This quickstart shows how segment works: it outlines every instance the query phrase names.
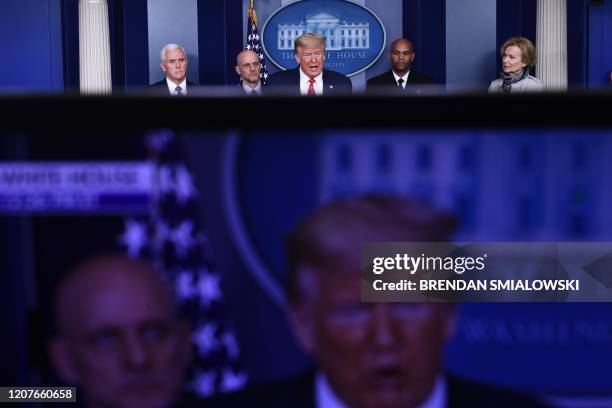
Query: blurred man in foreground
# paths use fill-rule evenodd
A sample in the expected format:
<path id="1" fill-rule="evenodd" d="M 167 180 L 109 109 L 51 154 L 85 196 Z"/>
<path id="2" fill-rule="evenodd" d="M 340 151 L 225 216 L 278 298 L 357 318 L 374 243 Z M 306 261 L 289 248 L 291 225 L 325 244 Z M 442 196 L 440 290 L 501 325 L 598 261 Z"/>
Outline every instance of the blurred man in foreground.
<path id="1" fill-rule="evenodd" d="M 455 224 L 454 218 L 447 214 L 429 210 L 417 203 L 399 198 L 381 197 L 365 197 L 335 202 L 320 209 L 297 225 L 288 237 L 287 244 L 290 271 L 289 292 L 292 319 L 297 336 L 305 351 L 314 357 L 320 369 L 313 377 L 313 396 L 317 407 L 333 400 L 336 406 L 367 407 L 412 407 L 444 400 L 447 385 L 441 373 L 442 348 L 453 332 L 455 319 L 454 307 L 449 304 L 405 303 L 361 303 L 361 245 L 367 242 L 415 241 L 421 242 L 450 240 Z"/>
<path id="2" fill-rule="evenodd" d="M 179 401 L 183 375 L 190 358 L 190 342 L 188 326 L 178 320 L 172 292 L 160 276 L 149 264 L 119 256 L 106 256 L 92 259 L 78 266 L 64 277 L 57 290 L 55 306 L 57 333 L 50 346 L 53 365 L 67 385 L 77 385 L 77 398 L 83 398 L 88 407 L 157 407 L 181 406 L 183 401 Z"/>
<path id="3" fill-rule="evenodd" d="M 453 334 L 455 323 L 455 306 L 450 303 L 362 303 L 361 298 L 361 258 L 362 244 L 370 242 L 450 242 L 457 221 L 452 215 L 426 207 L 412 200 L 389 196 L 365 196 L 332 202 L 319 209 L 296 225 L 287 238 L 289 270 L 288 289 L 289 313 L 297 337 L 304 350 L 313 357 L 316 364 L 316 369 L 299 377 L 241 394 L 247 406 L 318 408 L 367 407 L 378 408 L 529 407 L 538 406 L 527 398 L 497 388 L 460 380 L 444 372 L 442 358 L 445 344 Z"/>
<path id="4" fill-rule="evenodd" d="M 442 359 L 444 346 L 453 334 L 455 323 L 455 306 L 450 303 L 361 303 L 361 245 L 370 242 L 451 242 L 457 220 L 450 214 L 435 210 L 408 199 L 390 196 L 365 196 L 333 202 L 323 207 L 299 223 L 288 236 L 287 245 L 290 275 L 288 289 L 291 319 L 297 336 L 305 351 L 314 357 L 319 370 L 302 378 L 304 394 L 294 399 L 310 401 L 310 407 L 437 407 L 515 407 L 537 406 L 531 400 L 494 388 L 460 380 L 444 372 Z"/>

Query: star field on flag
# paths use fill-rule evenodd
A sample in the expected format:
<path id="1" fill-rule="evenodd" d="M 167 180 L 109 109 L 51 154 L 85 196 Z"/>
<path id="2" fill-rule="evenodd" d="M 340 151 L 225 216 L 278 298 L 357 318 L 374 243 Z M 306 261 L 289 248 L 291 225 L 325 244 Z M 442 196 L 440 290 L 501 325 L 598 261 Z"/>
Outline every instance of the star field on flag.
<path id="1" fill-rule="evenodd" d="M 125 230 L 118 240 L 130 257 L 148 259 L 159 269 L 175 291 L 181 315 L 192 324 L 192 341 L 195 347 L 194 359 L 190 372 L 189 389 L 204 397 L 240 389 L 246 384 L 248 377 L 241 367 L 239 345 L 226 319 L 221 284 L 221 275 L 214 265 L 206 236 L 199 220 L 199 195 L 174 133 L 168 129 L 147 135 L 147 144 L 151 163 L 154 167 L 155 180 L 150 214 L 140 219 L 130 218 L 125 221 Z"/>
<path id="2" fill-rule="evenodd" d="M 261 39 L 258 29 L 258 24 L 257 17 L 254 6 L 254 0 L 251 0 L 248 11 L 247 32 L 248 34 L 245 48 L 256 52 L 259 58 L 261 70 L 260 71 L 260 78 L 262 85 L 265 85 L 269 75 L 266 66 L 263 50 Z"/>

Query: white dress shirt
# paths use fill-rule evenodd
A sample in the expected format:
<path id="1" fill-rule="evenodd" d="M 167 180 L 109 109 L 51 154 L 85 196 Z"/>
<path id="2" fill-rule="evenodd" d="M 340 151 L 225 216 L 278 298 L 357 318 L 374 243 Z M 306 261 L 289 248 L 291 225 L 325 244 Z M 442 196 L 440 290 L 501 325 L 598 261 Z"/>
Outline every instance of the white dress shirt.
<path id="1" fill-rule="evenodd" d="M 405 89 L 406 85 L 410 72 L 409 70 L 405 75 L 404 75 L 400 77 L 392 70 L 392 73 L 395 79 L 397 85 L 400 78 L 403 79 L 402 88 Z"/>
<path id="2" fill-rule="evenodd" d="M 308 95 L 308 91 L 310 84 L 309 80 L 312 79 L 302 72 L 301 68 L 299 69 L 300 75 L 300 95 Z M 314 88 L 315 95 L 323 95 L 323 72 L 314 78 L 315 79 Z"/>
<path id="3" fill-rule="evenodd" d="M 340 400 L 338 396 L 334 392 L 322 373 L 318 372 L 315 378 L 315 400 L 317 408 L 349 408 L 346 404 Z M 428 397 L 418 408 L 446 408 L 447 392 L 447 387 L 445 379 L 442 375 L 438 375 L 434 384 L 433 390 Z"/>
<path id="4" fill-rule="evenodd" d="M 242 84 L 242 88 L 243 88 L 245 93 L 250 95 L 254 89 L 258 95 L 261 95 L 262 90 L 261 92 L 262 87 L 261 86 L 261 82 L 259 82 L 255 88 L 252 88 L 244 83 L 243 81 Z"/>
<path id="5" fill-rule="evenodd" d="M 175 96 L 177 95 L 176 88 L 178 86 L 168 78 L 166 76 L 166 81 L 170 95 Z M 187 95 L 187 83 L 186 78 L 179 84 L 178 84 L 181 88 L 181 92 L 183 95 Z"/>

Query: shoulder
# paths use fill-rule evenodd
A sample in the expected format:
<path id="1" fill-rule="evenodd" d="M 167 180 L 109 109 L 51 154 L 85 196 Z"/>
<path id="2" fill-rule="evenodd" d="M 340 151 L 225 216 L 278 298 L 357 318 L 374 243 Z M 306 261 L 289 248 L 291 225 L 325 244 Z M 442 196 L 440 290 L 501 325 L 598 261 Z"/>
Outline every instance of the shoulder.
<path id="1" fill-rule="evenodd" d="M 341 85 L 346 85 L 350 86 L 351 84 L 351 80 L 345 75 L 335 71 L 331 70 L 323 70 L 323 75 L 324 81 L 331 81 Z"/>
<path id="2" fill-rule="evenodd" d="M 490 83 L 488 91 L 489 93 L 493 93 L 497 92 L 501 90 L 502 80 L 501 78 L 497 78 Z"/>
<path id="3" fill-rule="evenodd" d="M 529 75 L 525 80 L 532 83 L 542 84 L 542 81 L 535 77 L 531 75 Z"/>
<path id="4" fill-rule="evenodd" d="M 162 80 L 149 85 L 148 87 L 150 88 L 154 88 L 158 87 L 167 86 L 166 80 L 164 79 L 162 79 Z"/>
<path id="5" fill-rule="evenodd" d="M 141 92 L 141 94 L 149 96 L 166 96 L 169 92 L 165 78 L 162 80 L 154 83 L 144 87 Z"/>
<path id="6" fill-rule="evenodd" d="M 529 75 L 524 81 L 527 83 L 536 87 L 543 87 L 543 85 L 542 81 L 537 78 L 533 76 Z"/>
<path id="7" fill-rule="evenodd" d="M 429 76 L 420 72 L 416 71 L 411 71 L 409 75 L 409 82 L 417 83 L 422 84 L 433 84 L 434 80 Z"/>
<path id="8" fill-rule="evenodd" d="M 473 408 L 483 408 L 495 406 L 497 408 L 511 408 L 515 407 L 532 408 L 543 408 L 547 406 L 532 396 L 497 386 L 470 381 L 451 376 L 447 376 L 448 394 L 447 396 L 449 408 L 469 406 Z"/>
<path id="9" fill-rule="evenodd" d="M 544 90 L 544 87 L 542 81 L 530 75 L 515 84 L 517 91 L 525 92 L 529 92 L 533 91 L 535 92 Z"/>
<path id="10" fill-rule="evenodd" d="M 293 68 L 295 69 L 282 70 L 270 75 L 267 81 L 267 86 L 269 86 L 279 82 L 280 81 L 295 80 L 299 80 L 299 75 L 298 68 Z"/>
<path id="11" fill-rule="evenodd" d="M 392 76 L 391 70 L 389 70 L 380 75 L 368 79 L 367 84 L 368 86 L 375 85 L 385 84 L 389 83 Z"/>

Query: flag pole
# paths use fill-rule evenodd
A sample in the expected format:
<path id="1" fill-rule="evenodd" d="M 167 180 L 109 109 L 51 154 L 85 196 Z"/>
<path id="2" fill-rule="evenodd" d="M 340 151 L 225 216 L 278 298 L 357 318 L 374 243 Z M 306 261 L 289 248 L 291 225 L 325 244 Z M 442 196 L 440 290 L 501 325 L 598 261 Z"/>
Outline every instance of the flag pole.
<path id="1" fill-rule="evenodd" d="M 258 26 L 257 16 L 255 11 L 254 4 L 254 0 L 250 0 L 250 4 L 249 8 L 248 13 L 251 18 L 256 26 Z"/>

